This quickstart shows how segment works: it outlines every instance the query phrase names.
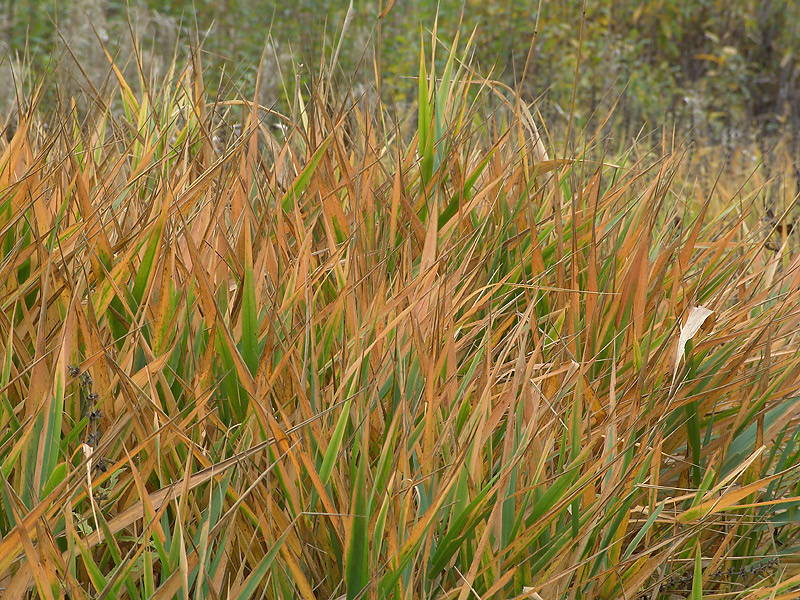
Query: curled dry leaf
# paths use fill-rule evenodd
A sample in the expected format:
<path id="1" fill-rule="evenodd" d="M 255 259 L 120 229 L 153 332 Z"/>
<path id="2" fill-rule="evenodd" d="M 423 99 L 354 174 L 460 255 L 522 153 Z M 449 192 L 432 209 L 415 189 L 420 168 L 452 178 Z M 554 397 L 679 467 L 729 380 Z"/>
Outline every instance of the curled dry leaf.
<path id="1" fill-rule="evenodd" d="M 714 311 L 704 307 L 699 306 L 690 308 L 686 322 L 681 328 L 676 354 L 673 375 L 673 380 L 677 373 L 680 363 L 684 355 L 687 342 L 694 337 Z"/>

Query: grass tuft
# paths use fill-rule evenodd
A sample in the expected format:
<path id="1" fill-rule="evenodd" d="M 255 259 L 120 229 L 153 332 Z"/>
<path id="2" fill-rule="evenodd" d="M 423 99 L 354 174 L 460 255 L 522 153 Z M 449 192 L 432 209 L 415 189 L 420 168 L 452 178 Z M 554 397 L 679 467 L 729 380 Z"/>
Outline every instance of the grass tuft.
<path id="1" fill-rule="evenodd" d="M 768 185 L 757 178 L 707 185 L 665 135 L 658 157 L 637 144 L 609 160 L 593 139 L 568 157 L 552 160 L 533 107 L 469 65 L 474 41 L 446 44 L 435 36 L 420 51 L 416 129 L 397 126 L 386 106 L 337 88 L 324 66 L 287 100 L 287 112 L 260 106 L 247 97 L 208 98 L 199 54 L 157 82 L 108 55 L 111 77 L 81 98 L 45 104 L 41 85 L 27 95 L 13 135 L 0 141 L 0 466 L 0 587 L 9 597 L 266 598 L 666 598 L 675 592 L 700 597 L 793 598 L 800 591 L 796 561 L 800 480 L 800 257 L 788 218 L 792 205 L 765 216 L 759 202 Z"/>

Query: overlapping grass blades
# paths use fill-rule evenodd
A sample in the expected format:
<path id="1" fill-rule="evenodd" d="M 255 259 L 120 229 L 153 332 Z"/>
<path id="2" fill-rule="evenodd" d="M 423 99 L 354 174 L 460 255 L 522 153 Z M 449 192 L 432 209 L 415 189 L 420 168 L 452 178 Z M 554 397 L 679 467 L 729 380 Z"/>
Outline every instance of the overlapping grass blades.
<path id="1" fill-rule="evenodd" d="M 0 587 L 13 596 L 71 597 L 468 598 L 632 598 L 642 591 L 747 592 L 747 598 L 793 598 L 800 581 L 795 565 L 773 562 L 764 570 L 762 557 L 788 558 L 797 545 L 800 260 L 794 240 L 759 222 L 753 194 L 687 187 L 680 154 L 592 163 L 589 148 L 569 160 L 549 160 L 529 106 L 471 69 L 464 50 L 432 41 L 447 56 L 442 76 L 421 51 L 417 129 L 409 143 L 397 130 L 381 128 L 384 106 L 337 92 L 324 71 L 310 90 L 295 89 L 297 112 L 286 116 L 242 98 L 207 99 L 198 57 L 156 85 L 112 62 L 113 80 L 96 95 L 66 109 L 47 106 L 34 93 L 10 141 L 2 141 L 0 212 L 1 467 Z M 697 306 L 713 312 L 678 348 Z M 284 137 L 274 135 L 271 123 L 291 124 Z"/>

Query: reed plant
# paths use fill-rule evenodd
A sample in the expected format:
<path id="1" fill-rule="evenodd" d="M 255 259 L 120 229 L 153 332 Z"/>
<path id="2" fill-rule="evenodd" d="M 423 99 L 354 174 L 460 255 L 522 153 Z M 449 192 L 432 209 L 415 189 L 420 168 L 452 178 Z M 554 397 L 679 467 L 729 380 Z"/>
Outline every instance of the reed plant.
<path id="1" fill-rule="evenodd" d="M 109 78 L 75 98 L 61 98 L 44 80 L 21 89 L 18 115 L 3 114 L 6 135 L 0 143 L 0 457 L 0 586 L 4 597 L 74 598 L 533 599 L 734 598 L 787 600 L 800 594 L 797 560 L 800 493 L 800 254 L 791 223 L 791 201 L 765 215 L 766 181 L 725 179 L 696 182 L 687 175 L 686 156 L 665 133 L 657 146 L 610 153 L 587 131 L 580 146 L 551 140 L 533 105 L 470 66 L 475 40 L 444 42 L 434 33 L 420 45 L 416 120 L 403 124 L 373 96 L 355 96 L 326 60 L 308 70 L 309 88 L 290 85 L 297 73 L 283 73 L 286 111 L 260 105 L 244 92 L 210 97 L 200 51 L 153 81 L 142 69 L 108 54 Z"/>

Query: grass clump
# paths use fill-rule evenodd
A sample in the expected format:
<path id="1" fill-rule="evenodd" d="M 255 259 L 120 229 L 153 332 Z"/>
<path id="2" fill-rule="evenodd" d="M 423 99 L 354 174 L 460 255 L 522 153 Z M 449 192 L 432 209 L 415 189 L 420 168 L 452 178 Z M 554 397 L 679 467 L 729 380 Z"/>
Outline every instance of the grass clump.
<path id="1" fill-rule="evenodd" d="M 110 57 L 111 76 L 86 102 L 46 106 L 34 87 L 0 156 L 0 366 L 2 509 L 0 516 L 0 585 L 10 597 L 251 598 L 665 598 L 680 592 L 765 599 L 795 597 L 800 577 L 791 558 L 797 550 L 800 260 L 785 212 L 761 218 L 757 193 L 725 184 L 707 195 L 686 184 L 680 152 L 590 161 L 595 142 L 569 157 L 546 146 L 532 108 L 507 89 L 474 73 L 457 43 L 447 47 L 433 36 L 434 48 L 420 51 L 417 122 L 404 130 L 379 103 L 336 92 L 324 67 L 313 75 L 314 87 L 287 98 L 285 115 L 240 97 L 210 99 L 199 54 L 155 85 Z"/>

